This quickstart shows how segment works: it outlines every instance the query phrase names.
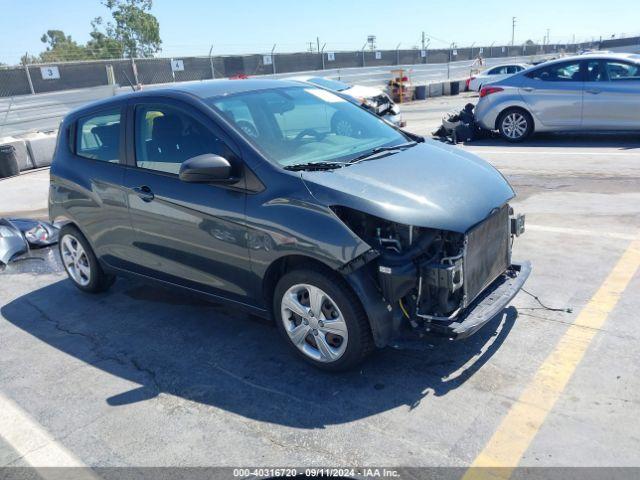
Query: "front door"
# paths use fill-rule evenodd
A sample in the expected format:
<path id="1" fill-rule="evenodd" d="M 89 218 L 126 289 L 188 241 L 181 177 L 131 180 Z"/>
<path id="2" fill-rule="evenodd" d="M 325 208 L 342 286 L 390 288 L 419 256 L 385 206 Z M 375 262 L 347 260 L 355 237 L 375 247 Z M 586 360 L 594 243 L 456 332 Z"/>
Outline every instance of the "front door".
<path id="1" fill-rule="evenodd" d="M 524 80 L 518 91 L 530 108 L 535 117 L 547 127 L 579 128 L 581 124 L 582 112 L 583 84 L 579 59 L 538 68 L 523 76 Z"/>
<path id="2" fill-rule="evenodd" d="M 130 217 L 135 236 L 134 247 L 138 254 L 135 268 L 137 272 L 158 279 L 239 301 L 244 301 L 249 294 L 249 261 L 245 235 L 245 192 L 219 185 L 182 182 L 178 175 L 181 164 L 187 159 L 206 153 L 222 155 L 238 167 L 240 159 L 211 120 L 195 109 L 176 101 L 164 100 L 160 103 L 139 103 L 133 106 L 133 148 L 129 149 L 135 156 L 125 175 L 125 181 L 128 191 Z"/>
<path id="3" fill-rule="evenodd" d="M 640 130 L 640 65 L 620 60 L 592 60 L 587 63 L 587 78 L 585 84 L 583 115 L 583 124 L 585 128 L 616 130 Z"/>

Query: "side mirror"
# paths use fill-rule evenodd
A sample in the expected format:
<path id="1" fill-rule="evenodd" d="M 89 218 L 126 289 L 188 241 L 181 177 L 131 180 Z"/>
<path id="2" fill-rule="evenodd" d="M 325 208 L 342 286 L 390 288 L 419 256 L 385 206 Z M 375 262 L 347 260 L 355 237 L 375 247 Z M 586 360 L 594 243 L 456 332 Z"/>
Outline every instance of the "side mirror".
<path id="1" fill-rule="evenodd" d="M 226 158 L 212 154 L 204 154 L 189 159 L 182 163 L 179 172 L 179 179 L 185 182 L 204 183 L 232 183 L 238 180 L 232 176 L 232 168 L 230 163 Z"/>

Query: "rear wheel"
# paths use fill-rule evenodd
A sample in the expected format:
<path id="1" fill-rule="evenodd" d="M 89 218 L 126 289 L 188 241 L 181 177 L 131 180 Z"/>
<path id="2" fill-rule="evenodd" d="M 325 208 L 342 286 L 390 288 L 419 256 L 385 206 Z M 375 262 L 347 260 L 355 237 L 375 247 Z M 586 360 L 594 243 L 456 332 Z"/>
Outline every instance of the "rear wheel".
<path id="1" fill-rule="evenodd" d="M 349 369 L 362 361 L 374 348 L 368 320 L 358 299 L 341 277 L 328 270 L 311 268 L 292 271 L 284 275 L 277 284 L 274 294 L 274 312 L 279 329 L 292 349 L 297 355 L 318 368 L 334 371 Z"/>
<path id="2" fill-rule="evenodd" d="M 533 120 L 530 114 L 524 110 L 517 108 L 513 108 L 507 110 L 501 114 L 498 123 L 498 130 L 503 138 L 510 142 L 520 142 L 526 139 L 533 131 Z"/>
<path id="3" fill-rule="evenodd" d="M 62 228 L 59 235 L 59 250 L 61 259 L 70 279 L 76 287 L 85 292 L 96 293 L 106 291 L 112 285 L 115 280 L 114 276 L 106 274 L 100 265 L 87 240 L 77 228 L 68 224 Z"/>

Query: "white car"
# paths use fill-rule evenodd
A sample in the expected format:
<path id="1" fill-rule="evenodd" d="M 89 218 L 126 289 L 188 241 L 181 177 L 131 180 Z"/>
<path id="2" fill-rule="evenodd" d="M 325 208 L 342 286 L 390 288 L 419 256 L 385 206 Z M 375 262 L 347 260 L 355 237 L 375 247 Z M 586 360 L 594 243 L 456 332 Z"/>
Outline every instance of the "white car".
<path id="1" fill-rule="evenodd" d="M 400 127 L 404 126 L 400 113 L 400 109 L 385 92 L 378 88 L 359 85 L 351 85 L 324 77 L 312 76 L 297 76 L 288 78 L 288 80 L 306 83 L 321 87 L 337 93 L 344 98 L 353 102 L 369 110 L 393 124 Z"/>
<path id="2" fill-rule="evenodd" d="M 484 85 L 505 79 L 512 75 L 524 70 L 529 66 L 525 64 L 505 64 L 492 67 L 474 76 L 470 77 L 468 84 L 469 91 L 474 91 L 479 92 Z"/>

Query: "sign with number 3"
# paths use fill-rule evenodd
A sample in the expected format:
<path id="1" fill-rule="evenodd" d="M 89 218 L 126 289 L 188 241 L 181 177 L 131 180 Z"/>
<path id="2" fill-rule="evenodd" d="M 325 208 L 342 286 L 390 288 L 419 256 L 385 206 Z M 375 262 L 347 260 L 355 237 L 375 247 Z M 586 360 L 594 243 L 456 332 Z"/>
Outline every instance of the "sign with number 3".
<path id="1" fill-rule="evenodd" d="M 42 77 L 44 80 L 59 79 L 60 75 L 59 70 L 57 66 L 42 66 L 44 67 L 40 67 Z"/>

